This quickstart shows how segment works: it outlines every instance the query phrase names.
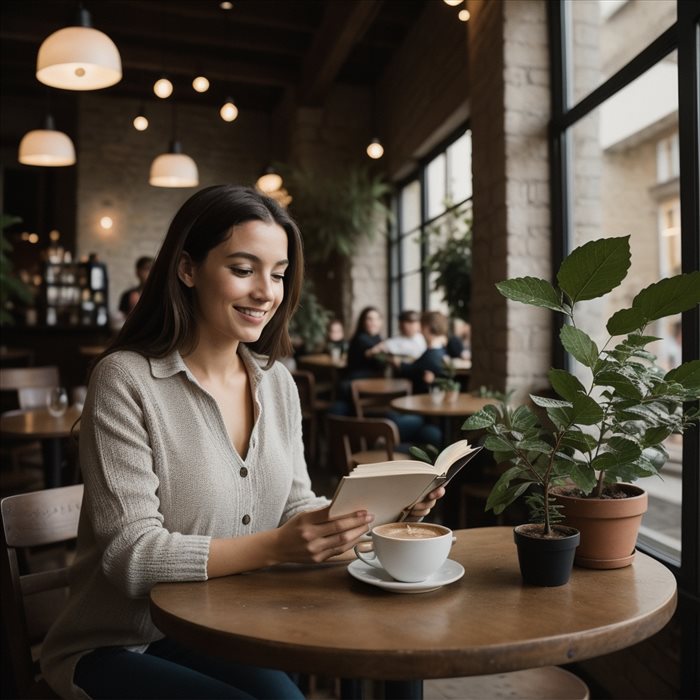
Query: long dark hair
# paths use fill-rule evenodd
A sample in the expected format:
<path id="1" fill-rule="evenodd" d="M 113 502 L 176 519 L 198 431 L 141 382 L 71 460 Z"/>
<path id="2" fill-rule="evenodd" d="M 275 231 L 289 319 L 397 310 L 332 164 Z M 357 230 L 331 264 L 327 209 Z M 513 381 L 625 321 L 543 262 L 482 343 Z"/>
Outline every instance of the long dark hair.
<path id="1" fill-rule="evenodd" d="M 267 364 L 268 369 L 276 359 L 292 353 L 292 346 L 288 331 L 288 322 L 298 304 L 303 277 L 303 253 L 301 236 L 298 228 L 285 209 L 272 199 L 250 188 L 231 185 L 216 185 L 199 191 L 186 201 L 174 217 L 147 279 L 139 301 L 128 317 L 121 330 L 102 356 L 121 350 L 132 350 L 148 357 L 162 357 L 177 349 L 187 355 L 197 343 L 193 291 L 182 283 L 178 276 L 178 265 L 184 251 L 196 265 L 202 263 L 210 251 L 229 237 L 234 226 L 253 220 L 278 224 L 287 234 L 289 263 L 284 278 L 284 297 L 279 307 L 257 341 L 248 345 L 252 351 L 269 356 Z"/>
<path id="2" fill-rule="evenodd" d="M 367 333 L 366 326 L 366 319 L 368 315 L 372 312 L 377 312 L 381 317 L 381 312 L 377 308 L 373 306 L 367 306 L 361 310 L 358 319 L 356 327 L 354 334 L 354 337 L 358 336 L 361 333 Z"/>

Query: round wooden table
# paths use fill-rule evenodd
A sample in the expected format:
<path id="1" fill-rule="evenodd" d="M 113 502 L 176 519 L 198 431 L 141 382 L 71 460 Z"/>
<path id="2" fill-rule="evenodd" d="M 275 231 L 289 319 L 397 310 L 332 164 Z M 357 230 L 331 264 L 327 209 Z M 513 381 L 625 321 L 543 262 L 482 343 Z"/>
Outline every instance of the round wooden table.
<path id="1" fill-rule="evenodd" d="M 455 400 L 449 401 L 445 398 L 441 403 L 435 403 L 429 394 L 415 394 L 394 399 L 390 402 L 391 408 L 400 413 L 415 414 L 430 417 L 435 417 L 441 420 L 445 446 L 453 443 L 453 423 L 455 419 L 468 417 L 479 411 L 486 405 L 495 403 L 497 399 L 477 397 L 467 393 L 460 393 Z"/>
<path id="2" fill-rule="evenodd" d="M 353 579 L 346 570 L 346 564 L 312 566 L 286 566 L 201 582 L 157 584 L 150 595 L 152 620 L 165 634 L 198 650 L 246 663 L 347 678 L 403 680 L 488 674 L 579 661 L 631 646 L 656 633 L 669 621 L 676 607 L 676 581 L 670 570 L 655 560 L 639 552 L 631 566 L 615 570 L 574 569 L 569 584 L 554 588 L 533 587 L 522 584 L 511 528 L 495 527 L 459 531 L 450 556 L 467 569 L 463 579 L 432 592 L 408 595 L 389 592 Z"/>
<path id="3" fill-rule="evenodd" d="M 34 409 L 9 412 L 0 416 L 0 432 L 4 437 L 27 440 L 40 440 L 42 444 L 45 483 L 48 488 L 62 485 L 60 477 L 63 453 L 62 440 L 70 436 L 75 422 L 79 417 L 81 412 L 77 407 L 73 406 L 68 408 L 62 416 L 55 417 L 50 415 L 47 409 Z"/>

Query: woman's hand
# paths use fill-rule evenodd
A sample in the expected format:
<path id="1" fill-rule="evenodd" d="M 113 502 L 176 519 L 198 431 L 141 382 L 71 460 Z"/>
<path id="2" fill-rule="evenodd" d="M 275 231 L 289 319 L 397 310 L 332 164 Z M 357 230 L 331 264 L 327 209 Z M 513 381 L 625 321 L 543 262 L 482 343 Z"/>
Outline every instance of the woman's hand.
<path id="1" fill-rule="evenodd" d="M 424 500 L 418 503 L 414 504 L 406 518 L 409 521 L 416 521 L 428 515 L 438 500 L 444 496 L 446 491 L 444 487 L 441 486 L 428 494 L 427 495 Z"/>
<path id="2" fill-rule="evenodd" d="M 330 506 L 319 510 L 309 511 L 298 514 L 276 530 L 276 554 L 275 559 L 281 562 L 310 563 L 320 563 L 351 549 L 356 545 L 362 535 L 368 532 L 373 516 L 365 511 L 361 511 L 331 519 L 328 515 Z"/>

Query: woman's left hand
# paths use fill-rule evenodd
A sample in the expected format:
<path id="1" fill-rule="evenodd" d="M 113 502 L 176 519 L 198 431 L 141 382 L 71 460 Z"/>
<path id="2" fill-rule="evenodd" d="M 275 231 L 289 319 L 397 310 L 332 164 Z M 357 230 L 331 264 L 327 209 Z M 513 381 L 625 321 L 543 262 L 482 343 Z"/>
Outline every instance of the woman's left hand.
<path id="1" fill-rule="evenodd" d="M 441 486 L 428 494 L 427 495 L 424 500 L 418 503 L 414 504 L 405 520 L 411 521 L 415 521 L 428 515 L 438 500 L 444 496 L 446 491 L 444 487 Z"/>

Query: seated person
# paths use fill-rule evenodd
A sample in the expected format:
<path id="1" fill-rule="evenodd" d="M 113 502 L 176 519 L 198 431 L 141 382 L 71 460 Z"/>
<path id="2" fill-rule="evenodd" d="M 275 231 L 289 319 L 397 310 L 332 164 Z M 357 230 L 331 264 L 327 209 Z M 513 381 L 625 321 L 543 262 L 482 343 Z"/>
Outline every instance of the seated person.
<path id="1" fill-rule="evenodd" d="M 421 317 L 421 329 L 427 345 L 427 349 L 418 359 L 411 363 L 401 362 L 395 362 L 397 376 L 407 377 L 412 380 L 414 394 L 428 393 L 430 384 L 439 376 L 445 376 L 446 372 L 445 360 L 449 326 L 447 317 L 440 312 L 424 312 Z"/>
<path id="2" fill-rule="evenodd" d="M 380 333 L 382 328 L 382 317 L 379 311 L 374 307 L 368 306 L 363 309 L 359 316 L 355 332 L 350 341 L 347 356 L 347 379 L 364 378 L 382 376 L 385 364 L 369 352 L 382 341 Z"/>
<path id="3" fill-rule="evenodd" d="M 370 354 L 375 354 L 379 352 L 383 352 L 404 358 L 416 359 L 422 355 L 426 348 L 426 342 L 421 330 L 420 313 L 410 310 L 404 310 L 399 316 L 399 335 L 393 336 L 371 348 Z"/>
<path id="4" fill-rule="evenodd" d="M 128 316 L 136 305 L 140 297 L 153 264 L 153 257 L 143 256 L 136 261 L 135 268 L 136 275 L 139 281 L 138 285 L 127 290 L 121 295 L 118 308 L 125 319 Z"/>
<path id="5" fill-rule="evenodd" d="M 333 318 L 328 322 L 325 343 L 325 351 L 329 354 L 333 355 L 334 351 L 342 355 L 346 354 L 348 349 L 348 343 L 346 339 L 343 324 L 339 319 Z"/>

